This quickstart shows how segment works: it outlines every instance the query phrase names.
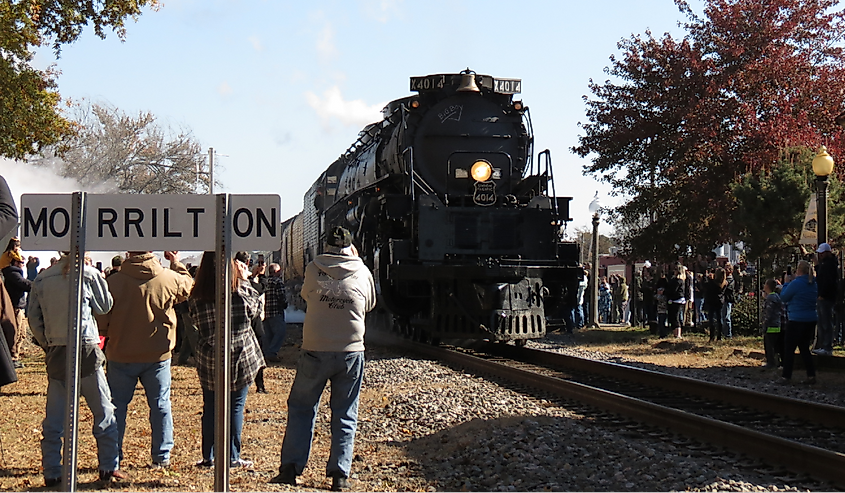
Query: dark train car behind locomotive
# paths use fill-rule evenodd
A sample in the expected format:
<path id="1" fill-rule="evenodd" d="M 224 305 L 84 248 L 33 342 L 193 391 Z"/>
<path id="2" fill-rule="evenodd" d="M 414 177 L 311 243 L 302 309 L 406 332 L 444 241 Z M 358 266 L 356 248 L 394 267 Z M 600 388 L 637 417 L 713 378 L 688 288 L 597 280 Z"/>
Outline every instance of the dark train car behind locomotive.
<path id="1" fill-rule="evenodd" d="M 577 244 L 561 241 L 561 228 L 568 218 L 569 197 L 556 197 L 549 150 L 543 151 L 534 162 L 531 123 L 527 107 L 513 97 L 521 91 L 520 79 L 497 79 L 467 70 L 458 74 L 442 74 L 411 78 L 411 89 L 419 94 L 390 102 L 383 110 L 383 120 L 363 128 L 357 141 L 321 175 L 305 195 L 303 212 L 284 223 L 282 251 L 286 278 L 293 293 L 297 295 L 305 265 L 323 250 L 325 232 L 337 224 L 352 230 L 361 256 L 373 271 L 380 296 L 380 308 L 392 314 L 394 330 L 430 340 L 457 339 L 483 339 L 524 342 L 545 335 L 548 323 L 560 323 L 561 305 L 574 302 L 581 273 Z"/>

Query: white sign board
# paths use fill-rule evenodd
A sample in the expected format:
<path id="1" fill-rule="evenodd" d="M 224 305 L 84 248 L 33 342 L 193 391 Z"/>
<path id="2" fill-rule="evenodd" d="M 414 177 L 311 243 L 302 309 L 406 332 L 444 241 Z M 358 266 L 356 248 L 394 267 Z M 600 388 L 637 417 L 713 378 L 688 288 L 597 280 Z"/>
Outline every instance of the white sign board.
<path id="1" fill-rule="evenodd" d="M 216 248 L 217 224 L 215 195 L 166 194 L 146 195 L 136 194 L 86 194 L 85 245 L 87 251 L 210 251 Z M 21 198 L 21 242 L 24 250 L 70 250 L 71 194 L 24 194 Z M 232 214 L 232 250 L 277 250 L 280 246 L 280 197 L 276 195 L 230 195 L 230 207 Z"/>

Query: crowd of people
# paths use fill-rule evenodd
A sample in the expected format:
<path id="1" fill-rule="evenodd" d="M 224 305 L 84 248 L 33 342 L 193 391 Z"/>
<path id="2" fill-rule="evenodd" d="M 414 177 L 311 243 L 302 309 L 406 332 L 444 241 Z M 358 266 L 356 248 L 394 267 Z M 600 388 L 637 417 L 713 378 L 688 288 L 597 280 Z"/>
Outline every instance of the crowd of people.
<path id="1" fill-rule="evenodd" d="M 701 327 L 707 331 L 711 343 L 731 339 L 734 335 L 732 316 L 733 308 L 743 296 L 754 295 L 753 276 L 747 272 L 747 264 L 718 263 L 715 253 L 711 252 L 706 256 L 700 256 L 688 264 L 653 265 L 647 260 L 640 269 L 633 269 L 630 284 L 622 273 L 600 277 L 598 283 L 597 311 L 598 323 L 630 325 L 646 327 L 661 338 L 671 336 L 681 340 L 684 328 Z M 815 368 L 811 355 L 831 356 L 835 340 L 842 342 L 843 309 L 841 284 L 845 284 L 837 260 L 829 244 L 823 242 L 816 251 L 816 259 L 800 260 L 794 274 L 790 268 L 776 279 L 772 278 L 762 283 L 763 308 L 760 318 L 766 356 L 765 367 L 774 369 L 782 368 L 781 381 L 788 382 L 792 376 L 795 349 L 802 356 L 810 384 L 815 382 Z M 585 265 L 583 279 L 578 289 L 576 305 L 562 307 L 567 332 L 584 327 L 590 310 L 588 294 L 592 288 L 590 265 Z"/>
<path id="2" fill-rule="evenodd" d="M 215 295 L 218 267 L 215 252 L 205 252 L 198 267 L 182 264 L 178 252 L 163 252 L 169 268 L 151 251 L 133 251 L 114 257 L 106 270 L 86 257 L 82 272 L 79 362 L 79 390 L 94 417 L 92 430 L 97 446 L 99 480 L 106 483 L 128 478 L 121 467 L 128 409 L 140 381 L 149 407 L 150 460 L 152 467 L 169 469 L 175 434 L 171 404 L 171 361 L 191 362 L 196 367 L 202 399 L 200 468 L 215 465 L 215 376 L 215 332 L 219 315 Z M 363 377 L 365 314 L 375 306 L 375 287 L 371 273 L 359 257 L 348 230 L 336 227 L 328 236 L 326 251 L 307 266 L 302 295 L 310 305 L 303 326 L 303 345 L 288 403 L 288 421 L 282 445 L 279 473 L 271 482 L 295 485 L 309 458 L 318 404 L 327 381 L 332 385 L 332 446 L 326 470 L 335 491 L 347 490 L 357 423 L 358 400 Z M 4 337 L 0 339 L 0 387 L 18 380 L 15 369 L 21 367 L 21 346 L 31 332 L 32 340 L 43 350 L 47 377 L 47 401 L 42 427 L 41 453 L 45 487 L 53 487 L 61 483 L 63 442 L 67 400 L 66 381 L 72 258 L 64 251 L 43 270 L 37 257 L 25 259 L 19 240 L 13 238 L 0 258 L 3 282 L 0 286 L 0 311 Z M 230 420 L 229 467 L 253 466 L 241 453 L 244 410 L 250 386 L 264 393 L 263 370 L 268 362 L 276 362 L 285 338 L 287 297 L 280 266 L 240 251 L 231 260 L 231 379 L 227 385 L 231 397 Z M 0 176 L 0 221 L 17 214 L 5 181 Z M 11 229 L 16 222 L 10 219 L 2 225 Z"/>

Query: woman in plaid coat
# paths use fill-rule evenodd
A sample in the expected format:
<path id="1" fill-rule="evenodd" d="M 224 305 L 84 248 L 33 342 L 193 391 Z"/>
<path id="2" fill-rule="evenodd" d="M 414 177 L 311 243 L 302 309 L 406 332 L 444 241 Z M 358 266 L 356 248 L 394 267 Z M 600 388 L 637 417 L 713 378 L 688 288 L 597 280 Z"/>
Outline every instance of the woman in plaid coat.
<path id="1" fill-rule="evenodd" d="M 243 413 L 248 390 L 260 369 L 265 363 L 250 322 L 257 314 L 259 303 L 259 294 L 248 282 L 249 270 L 243 262 L 233 260 L 233 278 L 231 312 L 231 381 L 229 387 L 231 394 L 231 467 L 251 467 L 253 462 L 240 458 Z M 196 365 L 203 393 L 202 436 L 202 448 L 203 460 L 197 465 L 209 467 L 215 463 L 213 451 L 215 420 L 214 414 L 215 408 L 215 333 L 216 315 L 215 291 L 216 269 L 214 252 L 205 252 L 196 276 L 195 284 L 188 301 L 189 311 L 198 330 L 198 342 L 196 350 Z"/>

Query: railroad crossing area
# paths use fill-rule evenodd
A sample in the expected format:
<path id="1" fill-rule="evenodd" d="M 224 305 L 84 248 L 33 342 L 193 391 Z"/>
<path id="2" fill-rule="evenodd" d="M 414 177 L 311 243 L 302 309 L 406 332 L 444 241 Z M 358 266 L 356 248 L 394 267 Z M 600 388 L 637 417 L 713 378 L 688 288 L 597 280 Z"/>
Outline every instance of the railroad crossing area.
<path id="1" fill-rule="evenodd" d="M 362 392 L 351 486 L 358 491 L 606 491 L 645 490 L 742 491 L 837 490 L 823 472 L 802 473 L 799 459 L 788 468 L 779 457 L 768 461 L 737 444 L 719 445 L 679 430 L 680 418 L 660 414 L 650 406 L 676 406 L 678 415 L 693 414 L 782 440 L 788 440 L 841 457 L 845 432 L 828 421 L 845 411 L 832 405 L 845 403 L 845 372 L 822 365 L 817 385 L 777 385 L 775 372 L 763 370 L 754 339 L 739 339 L 713 346 L 692 333 L 681 341 L 660 340 L 634 329 L 606 328 L 567 335 L 553 333 L 520 349 L 581 361 L 612 363 L 804 401 L 799 408 L 815 422 L 792 419 L 788 405 L 769 402 L 770 414 L 753 408 L 752 398 L 740 404 L 713 400 L 680 390 L 677 382 L 634 382 L 649 376 L 591 376 L 583 364 L 554 369 L 535 354 L 533 363 L 522 362 L 523 358 L 482 347 L 457 352 L 483 362 L 481 367 L 471 367 L 452 356 L 444 357 L 407 343 L 368 338 L 366 375 Z M 202 400 L 194 367 L 173 366 L 173 394 L 176 442 L 170 470 L 149 468 L 147 410 L 144 399 L 134 399 L 128 418 L 124 464 L 130 478 L 126 488 L 139 491 L 213 491 L 213 471 L 197 467 Z M 302 326 L 290 323 L 281 363 L 272 363 L 265 373 L 267 394 L 249 393 L 243 433 L 243 454 L 256 463 L 251 469 L 231 471 L 232 490 L 290 491 L 295 488 L 266 482 L 276 473 L 287 410 L 285 403 L 295 371 Z M 0 477 L 0 488 L 21 491 L 40 484 L 39 426 L 45 397 L 42 357 L 30 346 L 18 383 L 3 389 L 6 412 L 0 415 L 5 466 L 14 473 Z M 588 401 L 580 390 L 564 390 L 562 394 L 541 388 L 528 377 L 506 378 L 483 366 L 501 362 L 511 366 L 511 377 L 538 371 L 546 377 L 597 388 L 615 385 L 611 392 L 638 396 L 647 410 L 646 417 L 627 417 L 617 404 Z M 313 455 L 296 489 L 323 492 L 332 484 L 321 467 L 328 455 L 329 411 L 325 396 L 319 412 Z M 96 450 L 89 435 L 80 434 L 80 490 L 96 480 Z M 81 427 L 90 425 L 91 416 L 83 413 Z"/>

